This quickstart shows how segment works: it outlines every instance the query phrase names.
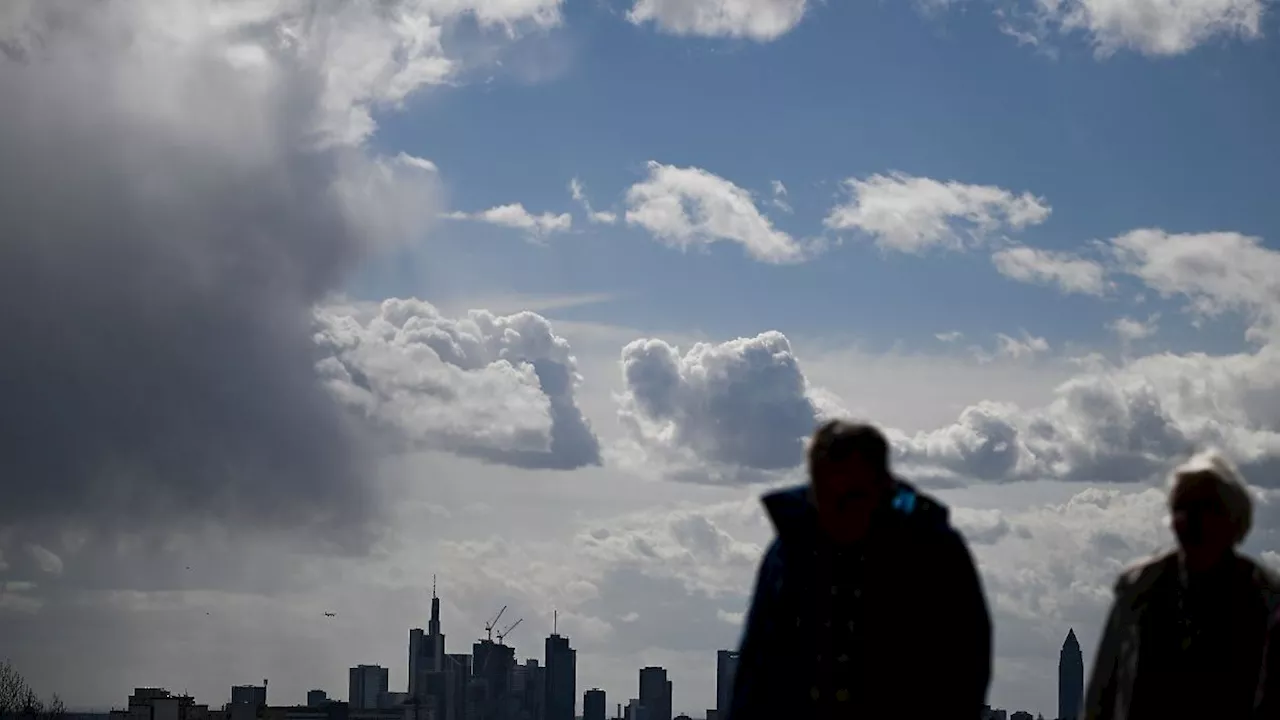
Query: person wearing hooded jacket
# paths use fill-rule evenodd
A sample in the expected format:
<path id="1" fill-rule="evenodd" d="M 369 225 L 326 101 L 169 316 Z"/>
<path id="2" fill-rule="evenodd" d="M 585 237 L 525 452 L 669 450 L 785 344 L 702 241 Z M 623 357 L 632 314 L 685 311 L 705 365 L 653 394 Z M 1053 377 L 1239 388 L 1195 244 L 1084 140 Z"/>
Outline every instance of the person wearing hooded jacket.
<path id="1" fill-rule="evenodd" d="M 836 420 L 825 423 L 814 434 L 808 452 L 809 485 L 769 493 L 762 500 L 777 534 L 761 561 L 739 651 L 738 667 L 726 720 L 757 720 L 896 717 L 978 720 L 982 715 L 991 673 L 991 621 L 981 582 L 965 541 L 949 522 L 948 508 L 891 473 L 887 438 L 872 426 Z"/>

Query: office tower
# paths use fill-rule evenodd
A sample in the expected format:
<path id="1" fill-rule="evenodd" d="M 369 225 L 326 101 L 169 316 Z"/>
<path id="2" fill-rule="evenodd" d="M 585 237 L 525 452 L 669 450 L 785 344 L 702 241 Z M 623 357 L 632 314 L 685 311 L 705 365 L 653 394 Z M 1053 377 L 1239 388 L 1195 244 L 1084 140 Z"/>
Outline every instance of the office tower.
<path id="1" fill-rule="evenodd" d="M 409 632 L 409 657 L 408 668 L 407 689 L 411 697 L 418 697 L 419 692 L 417 687 L 419 680 L 418 662 L 422 651 L 424 632 L 421 628 L 412 628 Z"/>
<path id="2" fill-rule="evenodd" d="M 307 693 L 306 700 L 307 706 L 314 708 L 324 705 L 327 701 L 327 694 L 324 690 L 312 690 Z"/>
<path id="3" fill-rule="evenodd" d="M 445 717 L 453 718 L 453 713 L 447 706 L 447 700 L 441 693 L 441 689 L 449 684 L 448 680 L 442 677 L 429 680 L 429 675 L 447 672 L 445 657 L 445 635 L 441 632 L 440 611 L 440 602 L 433 577 L 430 620 L 426 632 L 419 628 L 410 629 L 408 696 L 420 703 L 434 704 L 437 713 Z M 428 681 L 435 689 L 435 700 L 426 697 Z"/>
<path id="4" fill-rule="evenodd" d="M 1070 629 L 1061 649 L 1059 663 L 1058 718 L 1079 718 L 1084 691 L 1084 666 L 1082 652 L 1074 630 Z"/>
<path id="5" fill-rule="evenodd" d="M 597 689 L 591 689 L 584 692 L 583 705 L 583 711 L 582 720 L 605 720 L 606 708 L 606 694 L 603 690 Z"/>
<path id="6" fill-rule="evenodd" d="M 262 686 L 246 685 L 232 686 L 231 691 L 231 704 L 247 705 L 255 707 L 265 706 L 267 704 L 266 695 L 266 684 Z"/>
<path id="7" fill-rule="evenodd" d="M 646 716 L 645 720 L 672 720 L 671 683 L 667 678 L 667 670 L 660 667 L 647 667 L 640 670 L 639 681 L 639 705 Z"/>
<path id="8" fill-rule="evenodd" d="M 540 720 L 545 717 L 544 713 L 546 706 L 546 675 L 545 670 L 537 659 L 527 659 L 525 665 L 517 665 L 513 674 L 512 687 L 512 693 L 518 703 L 518 716 L 530 720 Z"/>
<path id="9" fill-rule="evenodd" d="M 716 694 L 716 703 L 717 717 L 726 717 L 733 691 L 733 684 L 738 665 L 739 655 L 738 651 L 720 650 L 717 653 Z"/>
<path id="10" fill-rule="evenodd" d="M 554 633 L 545 640 L 546 687 L 545 696 L 546 707 L 545 720 L 574 720 L 576 701 L 576 652 L 570 645 L 569 638 Z"/>
<path id="11" fill-rule="evenodd" d="M 380 696 L 388 691 L 389 684 L 388 669 L 377 665 L 359 665 L 349 669 L 349 683 L 348 704 L 351 709 L 360 709 L 371 710 L 378 709 Z"/>
<path id="12" fill-rule="evenodd" d="M 485 639 L 473 644 L 472 663 L 472 679 L 468 692 L 468 701 L 475 704 L 477 714 L 473 715 L 468 710 L 468 720 L 508 720 L 508 702 L 510 698 L 510 682 L 515 665 L 514 648 Z"/>
<path id="13" fill-rule="evenodd" d="M 467 654 L 446 654 L 444 671 L 448 685 L 448 695 L 445 702 L 445 708 L 443 720 L 466 720 L 466 694 L 467 686 L 472 677 L 471 656 Z"/>

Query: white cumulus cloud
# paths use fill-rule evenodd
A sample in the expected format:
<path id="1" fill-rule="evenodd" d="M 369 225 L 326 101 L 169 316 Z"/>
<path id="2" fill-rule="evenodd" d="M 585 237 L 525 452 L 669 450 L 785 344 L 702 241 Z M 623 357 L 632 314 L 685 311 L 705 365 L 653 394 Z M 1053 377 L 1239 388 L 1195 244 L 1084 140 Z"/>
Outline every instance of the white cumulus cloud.
<path id="1" fill-rule="evenodd" d="M 1255 38 L 1261 34 L 1261 25 L 1266 5 L 1265 0 L 1038 0 L 1043 17 L 1059 24 L 1064 31 L 1083 31 L 1091 35 L 1098 54 L 1105 56 L 1121 50 L 1133 50 L 1150 56 L 1170 56 L 1182 54 L 1212 39 L 1220 37 Z"/>
<path id="2" fill-rule="evenodd" d="M 520 202 L 495 207 L 475 213 L 452 212 L 445 215 L 450 219 L 461 220 L 472 220 L 523 231 L 533 238 L 543 238 L 551 234 L 570 230 L 572 226 L 572 216 L 567 213 L 556 214 L 548 212 L 535 215 L 529 211 Z"/>
<path id="3" fill-rule="evenodd" d="M 411 447 L 439 448 L 521 467 L 566 469 L 599 463 L 599 443 L 576 403 L 574 393 L 579 380 L 568 342 L 554 332 L 549 322 L 531 311 L 503 317 L 478 309 L 461 318 L 446 317 L 430 304 L 416 299 L 389 299 L 372 312 L 360 307 L 328 306 L 318 310 L 318 344 L 329 353 L 319 364 L 320 373 L 337 397 Z"/>
<path id="4" fill-rule="evenodd" d="M 839 407 L 824 393 L 809 384 L 786 337 L 774 330 L 752 338 L 742 338 L 718 344 L 698 343 L 685 352 L 659 339 L 635 340 L 622 350 L 622 370 L 625 390 L 620 399 L 619 417 L 632 440 L 654 459 L 674 467 L 673 475 L 687 472 L 691 478 L 724 481 L 795 468 L 802 460 L 803 443 L 822 416 L 839 413 Z"/>
<path id="5" fill-rule="evenodd" d="M 1055 285 L 1064 292 L 1098 296 L 1106 292 L 1105 269 L 1100 263 L 1067 253 L 1042 250 L 1024 246 L 1015 246 L 996 251 L 992 256 L 992 260 L 999 273 L 1021 282 Z"/>
<path id="6" fill-rule="evenodd" d="M 995 186 L 966 184 L 955 181 L 941 181 L 894 172 L 888 175 L 875 174 L 865 179 L 850 178 L 844 182 L 849 198 L 832 208 L 825 220 L 826 226 L 834 230 L 858 230 L 872 237 L 878 246 L 884 249 L 916 254 L 932 249 L 958 250 L 984 243 L 993 236 L 1006 231 L 1016 231 L 1045 222 L 1052 210 L 1045 200 L 1026 192 L 1019 194 Z"/>
<path id="7" fill-rule="evenodd" d="M 663 31 L 678 35 L 745 38 L 761 42 L 771 41 L 789 32 L 797 26 L 805 14 L 808 0 L 636 0 L 627 17 L 632 23 L 639 24 L 650 22 Z"/>
<path id="8" fill-rule="evenodd" d="M 625 217 L 628 223 L 645 228 L 661 241 L 681 249 L 706 246 L 719 241 L 740 243 L 751 257 L 765 262 L 784 263 L 802 261 L 805 256 L 803 245 L 788 234 L 775 228 L 770 220 L 761 213 L 750 193 L 727 180 L 700 168 L 683 168 L 650 161 L 648 165 L 649 177 L 628 189 L 626 198 L 628 207 Z"/>

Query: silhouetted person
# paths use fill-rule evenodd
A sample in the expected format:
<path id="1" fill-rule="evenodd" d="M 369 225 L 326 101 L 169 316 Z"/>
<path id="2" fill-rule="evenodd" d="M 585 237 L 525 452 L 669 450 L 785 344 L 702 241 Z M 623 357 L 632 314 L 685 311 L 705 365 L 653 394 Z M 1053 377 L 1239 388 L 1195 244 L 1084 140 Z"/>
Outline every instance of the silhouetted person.
<path id="1" fill-rule="evenodd" d="M 991 672 L 991 625 L 980 581 L 964 540 L 949 524 L 947 508 L 891 475 L 887 439 L 873 427 L 832 420 L 815 432 L 808 454 L 810 485 L 767 494 L 763 501 L 777 534 L 762 560 L 744 633 L 728 720 L 808 720 L 812 718 L 874 718 L 885 717 L 979 720 Z"/>
<path id="2" fill-rule="evenodd" d="M 1255 720 L 1280 720 L 1280 611 L 1273 612 L 1269 625 L 1263 663 L 1254 716 Z"/>
<path id="3" fill-rule="evenodd" d="M 1178 548 L 1123 571 L 1115 587 L 1115 598 L 1100 642 L 1086 693 L 1084 720 L 1166 720 L 1170 718 L 1240 720 L 1250 717 L 1258 687 L 1267 625 L 1280 583 L 1272 572 L 1236 552 L 1252 525 L 1252 504 L 1247 487 L 1233 465 L 1215 453 L 1200 453 L 1172 474 L 1168 507 Z"/>

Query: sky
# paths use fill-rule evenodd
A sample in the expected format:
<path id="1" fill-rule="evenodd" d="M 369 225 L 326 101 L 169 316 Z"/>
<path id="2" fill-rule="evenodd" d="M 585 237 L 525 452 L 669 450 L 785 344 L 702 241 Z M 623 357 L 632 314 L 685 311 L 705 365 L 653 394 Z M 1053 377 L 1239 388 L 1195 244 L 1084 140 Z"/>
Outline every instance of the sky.
<path id="1" fill-rule="evenodd" d="M 231 685 L 269 679 L 271 703 L 300 703 L 312 687 L 345 698 L 348 666 L 381 663 L 404 689 L 408 628 L 425 626 L 435 576 L 449 652 L 466 652 L 504 604 L 518 658 L 539 658 L 554 616 L 578 653 L 578 689 L 604 688 L 610 706 L 636 696 L 640 666 L 665 665 L 673 677 L 675 710 L 697 717 L 714 704 L 715 650 L 735 646 L 759 556 L 773 534 L 757 500 L 769 488 L 803 481 L 803 438 L 825 417 L 867 418 L 887 430 L 899 472 L 945 502 L 977 558 L 996 626 L 992 706 L 1054 713 L 1058 648 L 1073 627 L 1090 665 L 1117 572 L 1169 544 L 1163 487 L 1170 470 L 1193 452 L 1217 447 L 1241 466 L 1258 502 L 1247 553 L 1280 564 L 1280 174 L 1277 15 L 1265 0 L 198 0 L 164 3 L 16 0 L 0 6 L 0 292 L 0 631 L 7 655 L 35 688 L 81 708 L 122 706 L 133 686 L 160 685 L 221 705 Z"/>

